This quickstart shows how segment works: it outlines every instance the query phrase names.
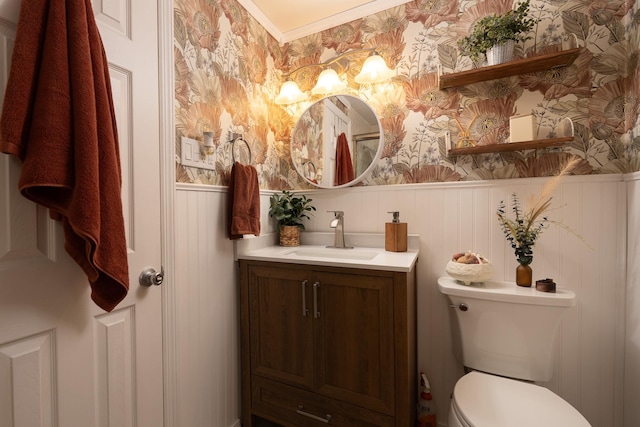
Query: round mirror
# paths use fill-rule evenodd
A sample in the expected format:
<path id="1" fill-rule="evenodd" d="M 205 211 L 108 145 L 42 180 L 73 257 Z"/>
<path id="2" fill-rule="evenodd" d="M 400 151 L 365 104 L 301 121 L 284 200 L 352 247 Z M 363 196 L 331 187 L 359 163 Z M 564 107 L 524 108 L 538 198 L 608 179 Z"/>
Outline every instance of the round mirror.
<path id="1" fill-rule="evenodd" d="M 299 118 L 294 128 L 291 139 L 291 151 L 292 161 L 297 171 L 308 183 L 323 188 L 336 188 L 349 186 L 360 182 L 374 168 L 383 148 L 383 134 L 380 122 L 373 109 L 363 100 L 351 95 L 337 95 L 324 98 L 311 105 Z"/>

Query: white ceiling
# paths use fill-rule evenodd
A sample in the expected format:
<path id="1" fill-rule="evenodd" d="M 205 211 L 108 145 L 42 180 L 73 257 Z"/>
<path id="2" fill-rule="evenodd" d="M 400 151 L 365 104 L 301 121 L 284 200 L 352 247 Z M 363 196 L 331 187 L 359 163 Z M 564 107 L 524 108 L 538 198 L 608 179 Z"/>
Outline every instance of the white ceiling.
<path id="1" fill-rule="evenodd" d="M 238 0 L 241 5 L 277 40 L 281 43 L 287 42 L 315 33 L 406 3 L 412 0 L 261 0 Z"/>

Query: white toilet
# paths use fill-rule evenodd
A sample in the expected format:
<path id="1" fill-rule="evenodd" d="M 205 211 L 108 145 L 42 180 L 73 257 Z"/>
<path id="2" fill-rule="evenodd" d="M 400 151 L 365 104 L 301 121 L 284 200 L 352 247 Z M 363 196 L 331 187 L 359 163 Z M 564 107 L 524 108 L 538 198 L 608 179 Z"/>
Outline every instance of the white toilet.
<path id="1" fill-rule="evenodd" d="M 568 290 L 558 289 L 556 293 L 539 292 L 534 288 L 517 287 L 514 283 L 488 281 L 482 284 L 463 285 L 450 277 L 442 277 L 437 280 L 440 292 L 446 295 L 455 314 L 452 318 L 454 334 L 454 349 L 456 356 L 470 372 L 462 377 L 455 385 L 448 420 L 449 427 L 584 427 L 591 425 L 574 407 L 549 390 L 532 383 L 536 381 L 550 381 L 552 374 L 554 348 L 561 317 L 568 308 L 575 305 L 575 294 Z"/>

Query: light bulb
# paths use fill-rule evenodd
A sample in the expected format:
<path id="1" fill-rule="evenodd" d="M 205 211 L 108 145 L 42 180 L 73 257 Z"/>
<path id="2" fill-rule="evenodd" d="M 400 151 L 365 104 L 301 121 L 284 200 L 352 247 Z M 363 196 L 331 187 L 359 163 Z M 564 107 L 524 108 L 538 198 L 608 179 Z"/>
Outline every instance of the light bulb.
<path id="1" fill-rule="evenodd" d="M 288 80 L 282 85 L 279 95 L 275 98 L 275 103 L 280 105 L 285 104 L 290 104 L 302 101 L 307 99 L 308 95 L 302 92 L 298 86 L 294 81 Z"/>
<path id="2" fill-rule="evenodd" d="M 345 89 L 347 85 L 339 78 L 335 70 L 331 68 L 326 68 L 328 69 L 323 70 L 319 76 L 316 84 L 311 91 L 314 95 L 321 94 L 325 94 L 340 91 Z"/>
<path id="3" fill-rule="evenodd" d="M 381 56 L 375 52 L 368 57 L 365 61 L 359 74 L 354 78 L 355 82 L 360 84 L 375 83 L 380 83 L 394 76 L 394 71 L 388 68 L 387 64 Z"/>

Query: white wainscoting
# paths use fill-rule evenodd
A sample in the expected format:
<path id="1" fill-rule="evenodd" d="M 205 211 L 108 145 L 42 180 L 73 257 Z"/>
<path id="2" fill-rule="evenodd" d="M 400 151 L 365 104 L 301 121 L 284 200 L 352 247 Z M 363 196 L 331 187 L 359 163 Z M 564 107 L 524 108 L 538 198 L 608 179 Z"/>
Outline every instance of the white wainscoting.
<path id="1" fill-rule="evenodd" d="M 177 425 L 192 426 L 232 426 L 240 415 L 239 396 L 239 340 L 238 303 L 235 265 L 233 255 L 233 243 L 227 239 L 224 227 L 226 220 L 226 191 L 212 187 L 194 186 L 186 190 L 178 189 L 175 200 L 175 251 L 176 255 L 175 272 L 175 328 L 177 373 L 176 407 Z"/>
<path id="2" fill-rule="evenodd" d="M 627 210 L 628 214 L 627 253 L 627 275 L 625 323 L 626 327 L 625 334 L 625 363 L 624 410 L 624 427 L 631 427 L 640 426 L 640 405 L 638 405 L 638 396 L 640 396 L 640 173 L 628 174 L 627 189 Z"/>
<path id="3" fill-rule="evenodd" d="M 561 395 L 585 415 L 594 427 L 630 427 L 635 424 L 623 423 L 623 392 L 625 388 L 625 293 L 627 194 L 636 198 L 632 209 L 638 212 L 640 184 L 624 182 L 620 175 L 566 177 L 554 194 L 552 218 L 576 230 L 595 250 L 590 249 L 572 234 L 553 226 L 545 230 L 535 247 L 533 267 L 534 279 L 552 277 L 560 286 L 575 290 L 579 302 L 563 320 L 554 378 L 546 386 Z M 439 411 L 439 425 L 445 426 L 450 394 L 456 381 L 463 373 L 451 350 L 451 331 L 446 300 L 437 290 L 436 279 L 444 273 L 445 263 L 455 251 L 471 249 L 488 257 L 494 263 L 496 280 L 513 280 L 516 264 L 514 256 L 499 228 L 495 215 L 498 203 L 516 191 L 523 200 L 541 190 L 544 179 L 515 180 L 367 187 L 308 192 L 318 210 L 306 228 L 311 231 L 329 231 L 330 210 L 344 210 L 346 232 L 384 232 L 384 223 L 392 218 L 388 211 L 400 210 L 401 221 L 409 223 L 409 233 L 420 235 L 421 253 L 418 268 L 418 366 L 428 374 Z M 178 382 L 178 412 L 181 425 L 233 426 L 239 419 L 239 355 L 236 268 L 233 258 L 233 243 L 226 238 L 226 190 L 211 187 L 179 184 L 176 198 L 176 266 Z M 636 381 L 626 386 L 629 420 L 638 420 L 636 398 L 640 387 Z M 267 214 L 269 191 L 261 195 L 263 232 L 273 231 Z M 627 356 L 638 355 L 640 338 L 637 327 L 627 332 L 627 338 L 635 340 L 635 348 L 627 348 Z M 636 295 L 634 306 L 627 305 L 627 317 L 636 324 L 640 305 Z M 640 223 L 635 219 L 629 231 L 638 234 Z M 640 372 L 636 358 L 634 369 L 637 379 Z"/>
<path id="4" fill-rule="evenodd" d="M 237 269 L 234 259 L 233 242 L 227 238 L 226 228 L 227 196 L 226 188 L 178 184 L 175 200 L 175 318 L 177 386 L 176 395 L 176 426 L 210 426 L 231 427 L 240 425 L 240 356 Z M 269 233 L 268 211 L 263 209 L 262 229 Z M 268 207 L 270 193 L 261 195 L 261 207 Z"/>

